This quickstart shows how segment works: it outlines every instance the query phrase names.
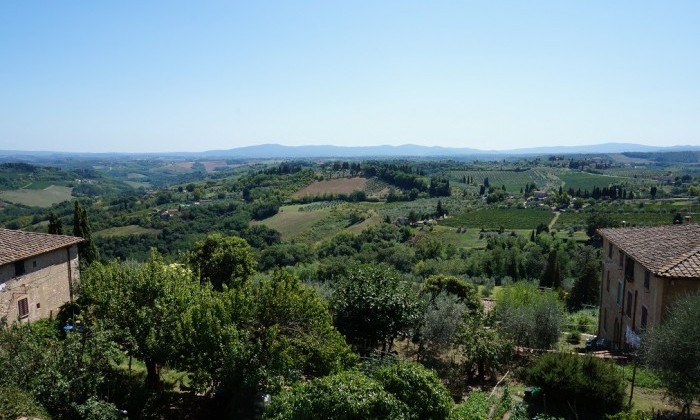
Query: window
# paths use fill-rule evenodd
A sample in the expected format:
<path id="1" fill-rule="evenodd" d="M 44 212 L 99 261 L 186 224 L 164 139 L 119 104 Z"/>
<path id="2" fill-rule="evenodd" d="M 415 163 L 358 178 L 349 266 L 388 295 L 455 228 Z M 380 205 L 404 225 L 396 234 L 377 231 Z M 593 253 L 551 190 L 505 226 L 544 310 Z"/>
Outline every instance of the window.
<path id="1" fill-rule="evenodd" d="M 20 318 L 24 318 L 28 317 L 29 313 L 28 298 L 27 299 L 26 297 L 19 300 L 18 301 L 18 313 Z"/>
<path id="2" fill-rule="evenodd" d="M 610 290 L 610 271 L 607 272 L 606 283 L 606 291 L 609 292 Z"/>
<path id="3" fill-rule="evenodd" d="M 623 268 L 624 264 L 624 255 L 622 251 L 619 251 L 619 264 L 618 264 L 620 269 Z"/>
<path id="4" fill-rule="evenodd" d="M 646 307 L 644 306 L 642 306 L 641 315 L 641 320 L 640 325 L 641 329 L 646 329 L 648 316 L 648 311 Z"/>
<path id="5" fill-rule="evenodd" d="M 649 290 L 650 280 L 650 271 L 648 270 L 645 271 L 644 282 L 644 287 L 647 291 Z"/>
<path id="6" fill-rule="evenodd" d="M 620 306 L 622 302 L 623 285 L 621 281 L 618 281 L 618 286 L 616 302 L 618 306 Z"/>
<path id="7" fill-rule="evenodd" d="M 626 260 L 624 273 L 626 281 L 630 282 L 634 281 L 634 270 L 635 266 L 633 258 L 627 257 Z"/>
<path id="8" fill-rule="evenodd" d="M 37 263 L 36 260 L 34 260 L 32 266 L 33 264 L 33 268 L 36 268 L 37 267 Z"/>
<path id="9" fill-rule="evenodd" d="M 23 275 L 26 271 L 25 269 L 25 265 L 23 260 L 19 261 L 15 261 L 14 266 L 15 264 L 15 277 Z"/>
<path id="10" fill-rule="evenodd" d="M 632 314 L 632 295 L 631 291 L 628 291 L 627 293 L 626 312 L 627 316 L 631 318 Z"/>
<path id="11" fill-rule="evenodd" d="M 612 259 L 613 253 L 613 247 L 611 243 L 609 243 L 608 248 L 608 258 L 611 259 Z"/>

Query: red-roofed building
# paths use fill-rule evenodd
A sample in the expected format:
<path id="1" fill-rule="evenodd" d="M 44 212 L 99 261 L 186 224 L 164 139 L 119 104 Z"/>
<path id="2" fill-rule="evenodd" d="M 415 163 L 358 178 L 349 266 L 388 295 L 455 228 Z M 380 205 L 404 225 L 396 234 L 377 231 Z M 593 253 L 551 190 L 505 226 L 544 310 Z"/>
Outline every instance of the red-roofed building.
<path id="1" fill-rule="evenodd" d="M 28 322 L 56 315 L 62 305 L 72 300 L 73 287 L 79 278 L 78 250 L 76 245 L 84 239 L 71 236 L 45 234 L 5 229 L 0 229 L 0 319 L 10 324 L 14 322 Z"/>
<path id="2" fill-rule="evenodd" d="M 614 349 L 625 349 L 631 333 L 635 333 L 663 322 L 671 303 L 679 297 L 700 291 L 700 224 L 688 224 L 651 227 L 621 228 L 607 228 L 598 230 L 603 239 L 603 276 L 601 284 L 601 299 L 599 323 L 599 336 L 609 341 Z"/>

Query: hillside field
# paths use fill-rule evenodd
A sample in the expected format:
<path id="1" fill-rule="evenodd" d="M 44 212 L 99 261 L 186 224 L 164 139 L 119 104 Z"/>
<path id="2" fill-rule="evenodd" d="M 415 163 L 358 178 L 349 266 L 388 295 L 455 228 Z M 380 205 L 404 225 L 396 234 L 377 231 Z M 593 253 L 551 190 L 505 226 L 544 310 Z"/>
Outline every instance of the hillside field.
<path id="1" fill-rule="evenodd" d="M 315 181 L 311 184 L 293 194 L 293 198 L 300 198 L 308 196 L 314 197 L 325 194 L 349 194 L 355 191 L 363 191 L 366 189 L 368 182 L 368 178 L 357 177 L 355 178 L 343 178 L 319 181 Z"/>
<path id="2" fill-rule="evenodd" d="M 20 204 L 32 207 L 49 207 L 54 204 L 72 199 L 72 188 L 63 186 L 51 185 L 42 189 L 24 189 L 5 191 L 0 192 L 0 199 L 16 204 Z"/>

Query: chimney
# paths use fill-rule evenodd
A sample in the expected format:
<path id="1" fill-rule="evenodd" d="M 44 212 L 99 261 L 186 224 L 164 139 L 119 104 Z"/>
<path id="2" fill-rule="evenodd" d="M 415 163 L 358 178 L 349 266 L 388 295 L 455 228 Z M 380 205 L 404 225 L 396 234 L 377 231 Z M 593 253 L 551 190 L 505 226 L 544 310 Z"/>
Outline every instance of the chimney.
<path id="1" fill-rule="evenodd" d="M 686 215 L 685 218 L 685 224 L 690 224 L 691 220 L 691 216 L 690 215 Z"/>

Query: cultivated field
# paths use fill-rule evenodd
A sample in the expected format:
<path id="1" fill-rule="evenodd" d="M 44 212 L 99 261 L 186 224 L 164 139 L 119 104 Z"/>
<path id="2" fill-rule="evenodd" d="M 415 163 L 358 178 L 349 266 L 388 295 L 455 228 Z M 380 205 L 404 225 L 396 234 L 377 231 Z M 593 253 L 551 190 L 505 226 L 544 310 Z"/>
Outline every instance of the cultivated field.
<path id="1" fill-rule="evenodd" d="M 71 200 L 71 196 L 72 188 L 63 186 L 52 185 L 42 189 L 25 189 L 6 191 L 0 192 L 0 199 L 13 203 L 34 207 L 47 207 L 67 200 Z"/>
<path id="2" fill-rule="evenodd" d="M 213 172 L 215 169 L 228 167 L 228 165 L 226 161 L 220 160 L 216 161 L 205 161 L 201 162 L 204 166 L 204 167 L 207 172 Z"/>
<path id="3" fill-rule="evenodd" d="M 533 170 L 521 171 L 508 171 L 486 170 L 472 171 L 454 171 L 450 172 L 450 179 L 457 182 L 462 182 L 465 177 L 470 177 L 474 179 L 474 184 L 479 185 L 483 184 L 484 179 L 488 178 L 488 181 L 491 186 L 499 188 L 505 186 L 507 192 L 518 192 L 528 184 L 534 183 L 540 187 L 545 183 L 545 178 L 538 172 Z"/>
<path id="4" fill-rule="evenodd" d="M 308 196 L 314 197 L 325 194 L 349 194 L 355 191 L 363 191 L 367 188 L 368 178 L 357 177 L 355 178 L 343 178 L 320 181 L 316 181 L 304 188 L 294 193 L 292 198 L 300 198 Z"/>
<path id="5" fill-rule="evenodd" d="M 294 205 L 282 206 L 277 214 L 262 221 L 254 221 L 250 224 L 263 224 L 268 227 L 279 231 L 282 236 L 283 240 L 289 240 L 294 239 L 306 231 L 310 230 L 316 223 L 322 220 L 330 215 L 330 207 L 311 211 L 300 211 L 299 209 L 306 206 Z"/>
<path id="6" fill-rule="evenodd" d="M 604 188 L 612 184 L 621 184 L 630 183 L 630 179 L 621 177 L 601 175 L 579 172 L 568 172 L 570 173 L 558 174 L 558 177 L 564 182 L 564 190 L 571 188 L 575 190 L 581 189 L 581 191 L 592 191 L 594 187 Z"/>

